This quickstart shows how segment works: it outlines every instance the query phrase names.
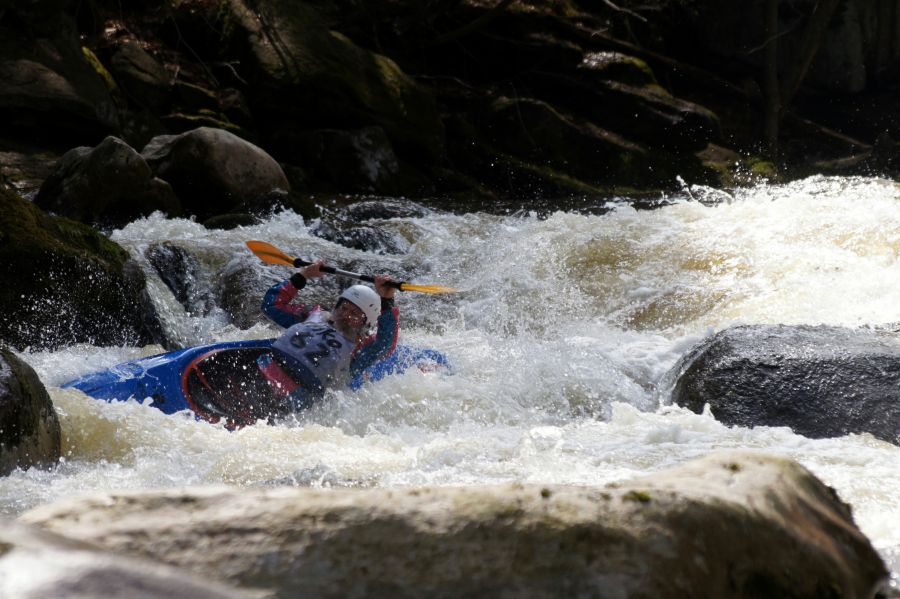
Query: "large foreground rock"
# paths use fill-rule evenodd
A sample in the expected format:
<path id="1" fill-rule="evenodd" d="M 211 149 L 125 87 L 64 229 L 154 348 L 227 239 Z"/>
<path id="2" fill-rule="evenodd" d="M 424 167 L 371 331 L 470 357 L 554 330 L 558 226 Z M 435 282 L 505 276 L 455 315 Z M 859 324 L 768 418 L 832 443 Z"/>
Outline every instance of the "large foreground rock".
<path id="1" fill-rule="evenodd" d="M 698 345 L 677 365 L 670 376 L 677 379 L 672 392 L 672 402 L 700 413 L 707 403 L 717 420 L 729 425 L 750 426 L 787 426 L 797 433 L 813 438 L 832 437 L 867 432 L 881 439 L 900 445 L 900 336 L 886 332 L 823 326 L 739 326 L 722 331 Z"/>
<path id="2" fill-rule="evenodd" d="M 17 468 L 28 468 L 34 466 L 48 466 L 56 463 L 60 457 L 61 435 L 59 422 L 49 395 L 33 369 L 7 349 L 3 347 L 0 351 L 0 475 L 5 475 Z"/>
<path id="3" fill-rule="evenodd" d="M 246 596 L 216 583 L 201 581 L 176 569 L 147 561 L 127 558 L 104 552 L 87 544 L 62 537 L 18 522 L 0 519 L 0 597 L 23 599 L 87 599 L 101 597 L 108 599 L 129 599 L 139 597 L 146 599 L 193 599 L 234 598 Z"/>
<path id="4" fill-rule="evenodd" d="M 49 348 L 76 343 L 92 343 L 98 345 L 142 345 L 165 341 L 160 324 L 146 290 L 144 277 L 136 263 L 129 258 L 125 250 L 88 226 L 65 218 L 49 216 L 32 203 L 0 188 L 0 271 L 4 280 L 0 290 L 0 339 L 17 348 Z"/>
<path id="5" fill-rule="evenodd" d="M 21 516 L 24 521 L 122 553 L 180 565 L 202 575 L 249 587 L 272 588 L 278 596 L 339 597 L 713 597 L 872 598 L 887 574 L 883 562 L 853 522 L 849 507 L 808 471 L 791 460 L 748 453 L 733 453 L 703 458 L 673 470 L 603 488 L 522 486 L 316 490 L 291 488 L 241 489 L 216 488 L 110 493 L 42 506 Z"/>

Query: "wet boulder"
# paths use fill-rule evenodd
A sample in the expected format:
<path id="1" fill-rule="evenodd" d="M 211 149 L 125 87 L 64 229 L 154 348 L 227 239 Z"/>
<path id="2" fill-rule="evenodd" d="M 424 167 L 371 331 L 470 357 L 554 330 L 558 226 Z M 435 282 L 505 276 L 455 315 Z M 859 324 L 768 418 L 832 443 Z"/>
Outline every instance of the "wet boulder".
<path id="1" fill-rule="evenodd" d="M 227 213 L 225 214 L 217 215 L 203 221 L 202 223 L 205 228 L 212 230 L 231 230 L 240 227 L 247 227 L 259 224 L 261 219 L 257 216 L 247 213 Z"/>
<path id="2" fill-rule="evenodd" d="M 48 599 L 52 597 L 84 598 L 91 597 L 140 597 L 148 599 L 221 599 L 247 597 L 243 594 L 215 582 L 203 581 L 175 568 L 158 564 L 145 559 L 130 558 L 104 551 L 86 543 L 69 539 L 26 524 L 10 520 L 0 520 L 0 596 L 21 599 Z"/>
<path id="3" fill-rule="evenodd" d="M 280 280 L 276 274 L 268 269 L 257 264 L 252 264 L 247 260 L 232 260 L 218 276 L 218 304 L 229 317 L 234 325 L 241 329 L 247 329 L 257 324 L 266 322 L 266 318 L 262 311 L 261 306 L 264 295 L 269 288 Z M 286 278 L 290 275 L 286 272 L 282 274 Z"/>
<path id="4" fill-rule="evenodd" d="M 143 149 L 141 154 L 156 176 L 168 182 L 172 187 L 187 213 L 205 219 L 218 214 L 237 212 L 242 205 L 251 204 L 277 190 L 287 191 L 291 188 L 280 165 L 262 149 L 225 130 L 206 127 L 201 127 L 178 135 L 164 135 L 153 138 Z"/>
<path id="5" fill-rule="evenodd" d="M 325 209 L 316 225 L 311 228 L 311 232 L 315 235 L 344 246 L 378 254 L 405 254 L 412 245 L 401 233 L 382 226 L 384 220 L 396 218 L 418 217 L 427 214 L 429 210 L 417 203 L 405 200 L 383 199 L 376 199 L 355 203 L 345 207 Z"/>
<path id="6" fill-rule="evenodd" d="M 138 554 L 242 587 L 266 588 L 274 596 L 470 597 L 710 597 L 871 598 L 889 574 L 875 549 L 854 523 L 849 506 L 805 468 L 786 458 L 736 452 L 712 455 L 653 475 L 596 488 L 513 484 L 463 487 L 342 489 L 258 488 L 231 489 L 222 487 L 103 493 L 42 506 L 22 515 L 21 520 L 123 554 Z"/>
<path id="7" fill-rule="evenodd" d="M 47 215 L 36 205 L 0 188 L 0 270 L 4 277 L 4 284 L 0 290 L 0 339 L 17 348 L 53 348 L 76 343 L 90 343 L 98 345 L 141 345 L 164 342 L 161 325 L 145 288 L 145 279 L 140 269 L 123 248 L 88 226 L 66 218 Z"/>
<path id="8" fill-rule="evenodd" d="M 186 249 L 167 241 L 152 243 L 145 253 L 146 258 L 162 280 L 172 292 L 176 299 L 189 313 L 197 315 L 207 315 L 211 311 L 215 304 L 211 288 L 204 270 L 196 258 Z"/>
<path id="9" fill-rule="evenodd" d="M 54 171 L 44 182 L 35 200 L 40 207 L 56 214 L 91 224 L 106 226 L 120 226 L 158 210 L 172 217 L 182 214 L 180 202 L 167 182 L 155 177 L 143 157 L 121 139 L 109 136 L 94 148 L 81 147 L 70 150 L 62 156 Z"/>
<path id="10" fill-rule="evenodd" d="M 900 336 L 886 331 L 822 326 L 777 326 L 758 325 L 732 327 L 706 339 L 688 353 L 668 376 L 674 381 L 672 397 L 674 403 L 700 413 L 707 403 L 716 419 L 728 425 L 748 426 L 787 426 L 797 433 L 812 438 L 833 437 L 856 433 L 869 433 L 878 438 L 900 445 Z"/>
<path id="11" fill-rule="evenodd" d="M 0 353 L 0 475 L 5 475 L 17 468 L 46 467 L 55 464 L 60 457 L 61 441 L 60 425 L 50 397 L 34 370 L 7 348 L 1 348 Z"/>
<path id="12" fill-rule="evenodd" d="M 379 254 L 404 254 L 410 247 L 410 243 L 400 236 L 376 226 L 354 224 L 339 217 L 325 216 L 318 224 L 311 229 L 311 233 L 315 235 L 346 247 Z"/>
<path id="13" fill-rule="evenodd" d="M 345 217 L 357 222 L 398 218 L 421 218 L 432 214 L 433 210 L 416 202 L 401 199 L 378 198 L 380 199 L 365 200 L 353 203 L 343 209 Z"/>

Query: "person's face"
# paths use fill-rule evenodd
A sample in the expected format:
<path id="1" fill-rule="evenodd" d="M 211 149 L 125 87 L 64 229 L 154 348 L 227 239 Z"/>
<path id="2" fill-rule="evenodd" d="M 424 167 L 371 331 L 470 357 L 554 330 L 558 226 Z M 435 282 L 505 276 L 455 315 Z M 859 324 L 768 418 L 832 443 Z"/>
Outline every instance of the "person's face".
<path id="1" fill-rule="evenodd" d="M 344 300 L 339 302 L 332 314 L 333 319 L 338 328 L 343 328 L 357 331 L 362 329 L 366 322 L 365 316 L 361 309 L 351 302 Z"/>

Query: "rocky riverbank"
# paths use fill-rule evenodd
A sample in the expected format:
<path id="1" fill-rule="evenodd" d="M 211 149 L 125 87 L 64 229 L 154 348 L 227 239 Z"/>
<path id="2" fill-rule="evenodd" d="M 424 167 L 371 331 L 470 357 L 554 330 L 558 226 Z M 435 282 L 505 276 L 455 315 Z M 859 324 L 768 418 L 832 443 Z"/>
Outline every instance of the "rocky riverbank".
<path id="1" fill-rule="evenodd" d="M 889 43 L 900 24 L 896 3 L 843 2 L 822 34 L 797 94 L 784 98 L 779 155 L 763 157 L 765 21 L 758 7 L 720 7 L 716 2 L 659 0 L 632 9 L 612 3 L 510 1 L 326 3 L 254 0 L 154 2 L 131 5 L 102 1 L 45 0 L 0 9 L 0 74 L 0 110 L 7 125 L 0 134 L 0 183 L 26 194 L 34 193 L 55 159 L 76 146 L 95 146 L 112 134 L 139 152 L 156 136 L 180 134 L 201 126 L 223 129 L 256 144 L 281 164 L 293 194 L 300 196 L 342 193 L 442 198 L 458 209 L 484 209 L 505 204 L 570 204 L 608 194 L 635 195 L 672 189 L 684 182 L 728 187 L 760 175 L 789 177 L 817 172 L 893 174 L 895 145 L 890 136 L 895 108 L 887 100 L 895 86 L 899 51 Z M 797 2 L 779 16 L 779 77 L 789 78 L 791 65 L 803 59 L 803 41 L 815 22 L 814 2 Z M 160 207 L 179 212 L 170 196 Z"/>

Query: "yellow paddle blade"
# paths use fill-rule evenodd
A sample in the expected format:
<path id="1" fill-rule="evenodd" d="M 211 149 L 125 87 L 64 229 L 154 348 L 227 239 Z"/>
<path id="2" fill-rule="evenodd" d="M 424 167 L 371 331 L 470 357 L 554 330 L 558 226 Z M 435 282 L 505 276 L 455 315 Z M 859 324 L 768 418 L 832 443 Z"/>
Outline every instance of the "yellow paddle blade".
<path id="1" fill-rule="evenodd" d="M 294 258 L 286 254 L 273 245 L 263 241 L 254 240 L 250 240 L 245 243 L 251 251 L 265 263 L 274 264 L 280 264 L 290 266 L 294 266 Z"/>
<path id="2" fill-rule="evenodd" d="M 458 291 L 453 288 L 441 285 L 428 285 L 405 283 L 405 282 L 400 285 L 400 291 L 412 291 L 430 294 L 454 293 Z"/>

